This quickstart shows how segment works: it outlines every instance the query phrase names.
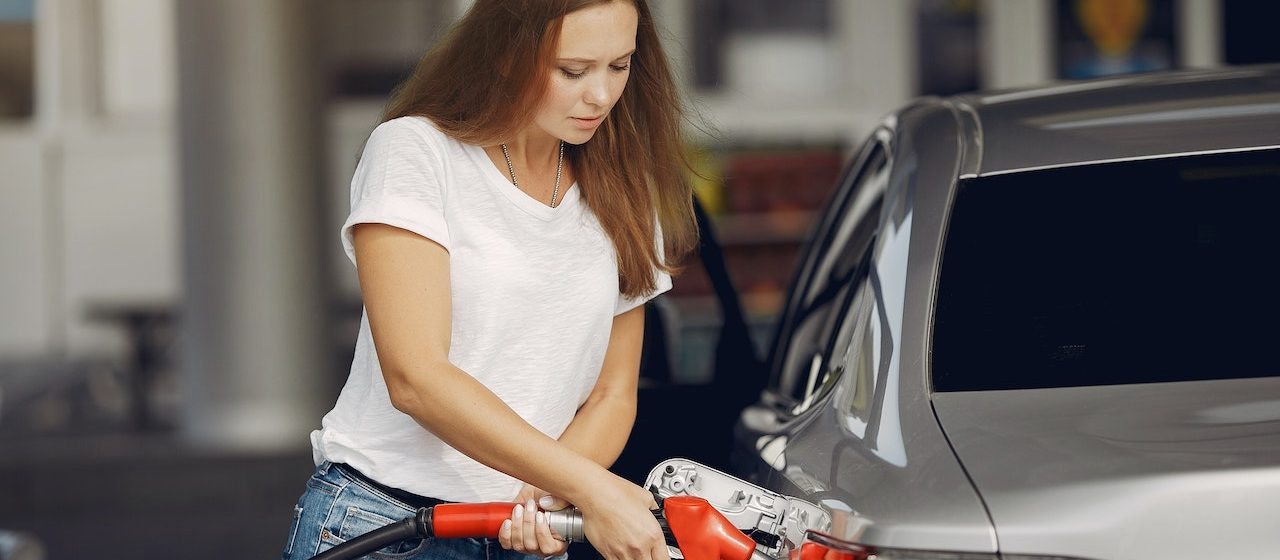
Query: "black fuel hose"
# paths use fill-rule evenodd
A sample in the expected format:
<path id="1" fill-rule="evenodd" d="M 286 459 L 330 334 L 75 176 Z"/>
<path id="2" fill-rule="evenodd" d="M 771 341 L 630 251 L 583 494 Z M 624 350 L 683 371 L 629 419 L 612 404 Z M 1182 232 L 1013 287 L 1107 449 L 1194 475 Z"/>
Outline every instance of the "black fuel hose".
<path id="1" fill-rule="evenodd" d="M 429 536 L 431 524 L 431 508 L 419 508 L 414 517 L 409 517 L 354 538 L 314 556 L 311 560 L 348 560 L 355 559 L 400 541 Z"/>

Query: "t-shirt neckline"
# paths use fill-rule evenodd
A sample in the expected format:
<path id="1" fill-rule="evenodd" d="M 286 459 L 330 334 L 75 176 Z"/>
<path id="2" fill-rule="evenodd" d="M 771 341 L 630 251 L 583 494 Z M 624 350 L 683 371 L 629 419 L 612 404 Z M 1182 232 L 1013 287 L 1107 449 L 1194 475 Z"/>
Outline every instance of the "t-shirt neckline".
<path id="1" fill-rule="evenodd" d="M 527 194 L 512 183 L 494 164 L 482 147 L 464 143 L 477 165 L 482 168 L 482 172 L 487 178 L 489 184 L 497 188 L 508 200 L 521 209 L 535 217 L 545 221 L 550 221 L 558 215 L 566 213 L 579 203 L 579 189 L 576 181 L 564 189 L 559 204 L 553 208 Z"/>

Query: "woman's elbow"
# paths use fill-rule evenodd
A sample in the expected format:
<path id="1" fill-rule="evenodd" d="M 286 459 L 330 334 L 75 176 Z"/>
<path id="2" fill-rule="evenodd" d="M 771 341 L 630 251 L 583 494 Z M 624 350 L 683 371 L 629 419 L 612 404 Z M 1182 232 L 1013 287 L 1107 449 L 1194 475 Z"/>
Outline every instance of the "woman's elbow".
<path id="1" fill-rule="evenodd" d="M 383 376 L 391 404 L 397 411 L 417 417 L 426 409 L 423 399 L 427 393 L 426 389 L 432 370 L 438 369 L 435 365 L 418 371 L 405 367 L 384 367 Z"/>
<path id="2" fill-rule="evenodd" d="M 589 396 L 584 406 L 594 406 L 611 409 L 633 420 L 638 406 L 638 394 L 634 388 L 620 388 L 616 390 L 612 390 L 605 388 L 599 388 Z"/>
<path id="3" fill-rule="evenodd" d="M 403 413 L 413 415 L 414 411 L 420 409 L 421 400 L 413 383 L 401 376 L 384 372 L 389 399 L 395 409 Z"/>

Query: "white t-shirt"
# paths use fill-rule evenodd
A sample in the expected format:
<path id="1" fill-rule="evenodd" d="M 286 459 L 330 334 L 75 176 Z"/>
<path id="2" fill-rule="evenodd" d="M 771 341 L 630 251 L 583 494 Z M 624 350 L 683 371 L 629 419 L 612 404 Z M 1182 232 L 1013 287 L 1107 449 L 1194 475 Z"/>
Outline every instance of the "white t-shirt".
<path id="1" fill-rule="evenodd" d="M 553 438 L 559 438 L 591 391 L 600 371 L 614 317 L 671 288 L 670 277 L 658 272 L 658 291 L 645 298 L 633 299 L 620 296 L 615 249 L 593 214 L 581 200 L 576 183 L 565 190 L 559 206 L 553 209 L 525 194 L 507 180 L 480 147 L 464 144 L 439 132 L 427 118 L 403 117 L 381 124 L 371 133 L 351 183 L 351 212 L 342 229 L 342 244 L 354 264 L 352 226 L 362 223 L 383 223 L 415 232 L 448 249 L 453 316 L 449 361 L 480 381 L 530 424 Z M 520 482 L 462 455 L 391 405 L 366 316 L 362 318 L 350 375 L 335 405 L 311 436 L 315 460 L 347 463 L 379 482 L 425 496 L 464 502 L 511 500 L 518 493 Z"/>

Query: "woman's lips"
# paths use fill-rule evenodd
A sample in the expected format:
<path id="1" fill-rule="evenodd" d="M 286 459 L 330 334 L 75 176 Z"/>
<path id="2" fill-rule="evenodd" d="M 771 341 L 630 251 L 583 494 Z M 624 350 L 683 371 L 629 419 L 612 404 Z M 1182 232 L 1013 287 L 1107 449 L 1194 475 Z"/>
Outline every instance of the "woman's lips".
<path id="1" fill-rule="evenodd" d="M 588 118 L 575 117 L 571 117 L 579 127 L 586 129 L 593 128 L 599 125 L 603 121 L 604 115 Z"/>

